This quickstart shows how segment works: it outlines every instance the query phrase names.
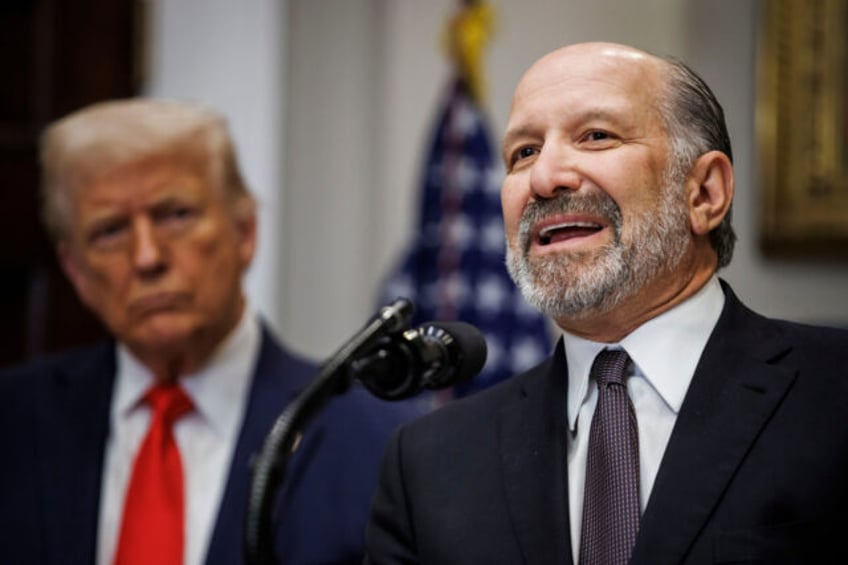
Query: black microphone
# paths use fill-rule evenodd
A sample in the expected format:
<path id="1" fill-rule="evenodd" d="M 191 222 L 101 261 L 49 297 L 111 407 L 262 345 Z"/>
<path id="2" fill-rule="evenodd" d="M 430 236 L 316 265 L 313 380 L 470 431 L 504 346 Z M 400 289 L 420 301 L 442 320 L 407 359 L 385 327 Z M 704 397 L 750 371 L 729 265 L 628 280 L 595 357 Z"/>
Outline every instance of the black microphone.
<path id="1" fill-rule="evenodd" d="M 426 389 L 441 389 L 470 379 L 477 375 L 485 363 L 487 352 L 485 339 L 480 331 L 472 325 L 464 322 L 429 322 L 417 328 L 381 338 L 363 354 L 350 361 L 348 365 L 349 374 L 361 382 L 374 395 L 387 400 L 397 400 L 410 397 Z"/>

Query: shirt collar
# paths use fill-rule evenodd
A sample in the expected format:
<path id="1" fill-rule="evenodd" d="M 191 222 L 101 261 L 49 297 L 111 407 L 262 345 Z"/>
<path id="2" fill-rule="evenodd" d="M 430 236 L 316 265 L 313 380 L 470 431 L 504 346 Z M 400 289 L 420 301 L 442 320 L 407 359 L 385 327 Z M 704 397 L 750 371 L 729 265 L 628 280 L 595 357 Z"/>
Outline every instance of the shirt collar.
<path id="1" fill-rule="evenodd" d="M 209 360 L 198 372 L 180 377 L 180 383 L 194 404 L 196 411 L 215 432 L 225 437 L 237 433 L 241 411 L 233 410 L 233 403 L 241 401 L 246 396 L 258 355 L 261 339 L 261 331 L 258 318 L 247 304 L 239 323 L 218 347 Z M 148 389 L 153 385 L 154 377 L 151 371 L 136 358 L 124 344 L 119 344 L 117 354 L 117 374 L 115 396 L 113 404 L 113 418 L 125 418 L 137 406 Z"/>
<path id="2" fill-rule="evenodd" d="M 572 432 L 576 429 L 577 419 L 581 406 L 589 394 L 589 374 L 596 355 L 605 348 L 623 348 L 633 361 L 636 373 L 644 377 L 655 389 L 672 411 L 677 414 L 704 348 L 723 308 L 724 295 L 717 277 L 713 277 L 694 295 L 673 308 L 648 321 L 629 334 L 618 345 L 591 341 L 563 331 L 563 338 L 568 370 L 568 423 Z"/>

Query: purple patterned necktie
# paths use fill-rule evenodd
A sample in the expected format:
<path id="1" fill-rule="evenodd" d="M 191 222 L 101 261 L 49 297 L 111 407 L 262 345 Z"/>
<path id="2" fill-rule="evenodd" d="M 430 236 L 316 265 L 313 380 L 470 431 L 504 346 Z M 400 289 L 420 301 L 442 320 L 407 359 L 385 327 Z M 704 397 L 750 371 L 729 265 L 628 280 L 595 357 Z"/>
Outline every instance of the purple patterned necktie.
<path id="1" fill-rule="evenodd" d="M 598 354 L 592 368 L 592 375 L 598 383 L 598 399 L 590 429 L 586 475 L 580 550 L 580 565 L 623 565 L 628 563 L 635 541 L 640 519 L 638 434 L 636 417 L 623 379 L 630 360 L 624 350 L 604 350 Z"/>

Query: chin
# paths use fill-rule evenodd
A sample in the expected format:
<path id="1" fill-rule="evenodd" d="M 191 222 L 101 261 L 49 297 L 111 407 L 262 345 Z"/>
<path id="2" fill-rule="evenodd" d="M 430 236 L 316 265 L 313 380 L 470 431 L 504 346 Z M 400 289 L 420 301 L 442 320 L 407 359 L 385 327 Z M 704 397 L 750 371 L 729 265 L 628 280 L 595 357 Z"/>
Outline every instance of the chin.
<path id="1" fill-rule="evenodd" d="M 196 323 L 180 316 L 168 316 L 169 319 L 161 319 L 149 320 L 132 329 L 127 336 L 126 342 L 135 344 L 147 350 L 160 350 L 165 351 L 186 348 L 194 336 L 198 335 L 201 331 Z"/>

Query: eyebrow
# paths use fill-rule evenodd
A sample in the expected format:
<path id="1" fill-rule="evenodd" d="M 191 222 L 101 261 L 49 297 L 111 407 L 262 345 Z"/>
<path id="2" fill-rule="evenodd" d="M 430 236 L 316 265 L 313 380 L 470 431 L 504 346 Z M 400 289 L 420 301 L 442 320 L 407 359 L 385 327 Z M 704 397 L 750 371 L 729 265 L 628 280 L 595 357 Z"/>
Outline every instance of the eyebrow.
<path id="1" fill-rule="evenodd" d="M 516 128 L 506 130 L 501 140 L 500 147 L 502 156 L 503 155 L 504 157 L 507 150 L 507 146 L 514 142 L 513 140 L 519 138 L 526 137 L 530 135 L 532 128 L 525 126 L 521 126 Z"/>
<path id="2" fill-rule="evenodd" d="M 593 107 L 569 117 L 569 123 L 582 123 L 597 120 L 612 122 L 625 126 L 627 124 L 622 124 L 621 113 L 606 107 Z M 526 124 L 523 124 L 511 129 L 507 129 L 504 134 L 501 143 L 501 149 L 503 153 L 507 146 L 515 139 L 534 135 L 537 128 Z"/>
<path id="3" fill-rule="evenodd" d="M 505 143 L 513 138 L 519 137 L 523 137 L 529 135 L 534 128 L 528 126 L 525 125 L 517 127 L 511 129 L 507 129 L 504 133 L 501 143 L 502 147 L 507 144 Z"/>

